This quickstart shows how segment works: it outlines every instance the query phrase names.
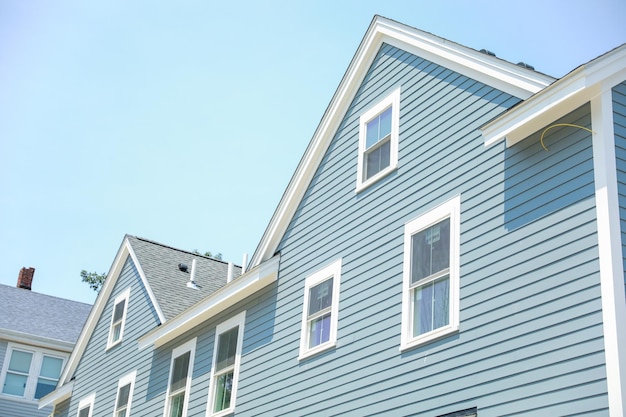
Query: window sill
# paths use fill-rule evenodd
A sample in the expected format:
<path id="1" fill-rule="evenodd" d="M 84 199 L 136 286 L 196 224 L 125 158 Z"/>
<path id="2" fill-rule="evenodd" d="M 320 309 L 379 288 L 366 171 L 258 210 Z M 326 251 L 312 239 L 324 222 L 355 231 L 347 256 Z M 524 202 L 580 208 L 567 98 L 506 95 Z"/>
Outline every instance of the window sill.
<path id="1" fill-rule="evenodd" d="M 334 340 L 333 342 L 329 342 L 304 351 L 301 350 L 298 359 L 299 361 L 304 360 L 317 355 L 328 350 L 336 347 L 336 343 Z"/>
<path id="2" fill-rule="evenodd" d="M 108 342 L 105 350 L 108 351 L 113 348 L 121 344 L 122 340 L 122 339 L 119 340 L 115 342 L 110 344 Z"/>
<path id="3" fill-rule="evenodd" d="M 231 407 L 231 408 L 217 412 L 211 413 L 206 414 L 211 417 L 223 417 L 234 413 L 234 407 Z"/>
<path id="4" fill-rule="evenodd" d="M 403 352 L 426 344 L 445 337 L 458 332 L 459 330 L 459 326 L 450 325 L 435 330 L 425 334 L 418 337 L 413 338 L 409 340 L 404 340 L 404 334 L 400 347 L 400 351 Z"/>
<path id="5" fill-rule="evenodd" d="M 367 180 L 365 181 L 357 181 L 356 189 L 355 192 L 358 193 L 366 189 L 388 175 L 393 172 L 397 170 L 399 164 L 394 164 L 381 171 Z"/>

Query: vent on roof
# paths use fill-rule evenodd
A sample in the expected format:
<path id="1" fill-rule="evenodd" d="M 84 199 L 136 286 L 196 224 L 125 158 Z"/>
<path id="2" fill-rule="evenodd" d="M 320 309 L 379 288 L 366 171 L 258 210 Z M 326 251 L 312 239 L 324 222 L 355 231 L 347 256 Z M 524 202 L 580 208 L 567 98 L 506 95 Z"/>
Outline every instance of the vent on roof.
<path id="1" fill-rule="evenodd" d="M 517 65 L 524 68 L 532 70 L 536 69 L 534 67 L 534 66 L 528 64 L 524 62 L 518 62 Z"/>
<path id="2" fill-rule="evenodd" d="M 179 263 L 178 266 L 179 270 L 186 273 L 187 271 L 188 273 L 188 267 L 187 265 L 183 263 Z"/>
<path id="3" fill-rule="evenodd" d="M 496 54 L 495 53 L 485 49 L 481 49 L 479 52 L 483 53 L 490 56 L 494 56 L 495 58 Z"/>
<path id="4" fill-rule="evenodd" d="M 190 288 L 194 289 L 198 289 L 198 287 L 195 281 L 196 269 L 196 259 L 193 259 L 192 262 L 190 278 L 188 282 L 187 283 L 187 287 Z"/>

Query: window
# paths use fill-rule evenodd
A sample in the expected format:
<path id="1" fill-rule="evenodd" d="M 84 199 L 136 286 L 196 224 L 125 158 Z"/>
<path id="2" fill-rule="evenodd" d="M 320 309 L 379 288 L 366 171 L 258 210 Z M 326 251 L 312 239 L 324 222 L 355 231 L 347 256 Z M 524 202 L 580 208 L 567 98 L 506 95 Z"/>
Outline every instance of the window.
<path id="1" fill-rule="evenodd" d="M 400 95 L 399 87 L 388 96 L 360 117 L 359 140 L 359 156 L 357 168 L 357 191 L 363 189 L 394 170 L 397 166 L 398 158 L 399 117 Z"/>
<path id="2" fill-rule="evenodd" d="M 458 196 L 405 225 L 404 244 L 403 305 L 401 349 L 409 348 L 437 338 L 457 330 L 459 326 L 459 252 L 460 230 L 460 198 Z"/>
<path id="3" fill-rule="evenodd" d="M 336 345 L 338 318 L 341 265 L 341 258 L 321 270 L 306 278 L 305 282 L 299 360 L 327 349 Z"/>
<path id="4" fill-rule="evenodd" d="M 136 376 L 136 371 L 120 379 L 118 383 L 118 387 L 113 417 L 126 417 L 130 416 L 130 412 L 132 399 L 134 388 L 134 384 Z"/>
<path id="5" fill-rule="evenodd" d="M 107 348 L 108 349 L 122 341 L 124 327 L 128 304 L 128 301 L 130 293 L 130 288 L 129 288 L 116 297 L 114 304 L 112 315 Z"/>
<path id="6" fill-rule="evenodd" d="M 188 395 L 191 382 L 191 373 L 193 366 L 195 352 L 196 338 L 195 338 L 173 350 L 170 368 L 170 377 L 167 392 L 165 414 L 166 417 L 184 417 L 187 415 Z"/>
<path id="7" fill-rule="evenodd" d="M 220 416 L 233 412 L 235 407 L 236 394 L 242 347 L 245 318 L 246 311 L 244 311 L 216 327 L 216 339 L 214 347 L 213 364 L 211 375 L 211 384 L 209 394 L 209 410 L 208 414 L 212 416 Z"/>
<path id="8" fill-rule="evenodd" d="M 93 413 L 93 409 L 95 400 L 95 394 L 91 394 L 91 395 L 81 400 L 80 399 L 78 410 L 77 417 L 92 417 Z"/>
<path id="9" fill-rule="evenodd" d="M 66 356 L 53 351 L 38 349 L 31 347 L 8 343 L 7 348 L 7 354 L 2 373 L 2 393 L 8 395 L 34 400 L 41 398 L 54 390 L 60 376 Z"/>

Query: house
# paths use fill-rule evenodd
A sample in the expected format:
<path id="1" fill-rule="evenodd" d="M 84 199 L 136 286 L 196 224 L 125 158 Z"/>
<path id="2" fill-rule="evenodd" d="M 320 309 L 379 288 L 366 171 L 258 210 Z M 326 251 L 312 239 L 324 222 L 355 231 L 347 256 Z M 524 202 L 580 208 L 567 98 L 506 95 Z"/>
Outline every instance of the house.
<path id="1" fill-rule="evenodd" d="M 32 291 L 35 268 L 21 268 L 19 273 L 16 288 L 0 284 L 0 417 L 23 417 L 48 416 L 52 408 L 38 409 L 38 400 L 55 389 L 63 366 L 67 360 L 84 324 L 91 307 L 87 304 L 38 293 Z"/>
<path id="2" fill-rule="evenodd" d="M 141 258 L 130 241 L 124 244 L 55 392 L 40 401 L 62 416 L 127 415 L 132 403 L 132 416 L 359 416 L 370 415 L 453 416 L 552 415 L 626 416 L 626 312 L 623 220 L 626 209 L 626 46 L 615 49 L 556 80 L 525 65 L 514 64 L 377 15 L 372 22 L 288 186 L 246 270 L 192 305 L 185 304 L 185 279 L 174 279 L 171 265 L 161 264 L 161 256 Z M 145 271 L 172 275 L 167 290 L 176 291 L 181 309 L 166 317 L 159 311 L 156 293 Z M 123 339 L 119 342 L 114 317 L 121 299 L 130 307 L 122 317 Z"/>

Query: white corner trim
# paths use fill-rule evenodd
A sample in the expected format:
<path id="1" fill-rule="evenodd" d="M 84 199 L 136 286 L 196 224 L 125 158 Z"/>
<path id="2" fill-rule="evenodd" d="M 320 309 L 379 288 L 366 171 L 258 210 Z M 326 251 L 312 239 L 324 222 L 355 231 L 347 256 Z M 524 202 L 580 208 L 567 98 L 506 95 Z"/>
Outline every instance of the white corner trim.
<path id="1" fill-rule="evenodd" d="M 609 406 L 609 416 L 614 417 L 623 417 L 626 413 L 626 325 L 626 301 L 624 287 L 624 278 L 621 242 L 620 222 L 613 120 L 612 91 L 608 88 L 591 101 L 591 110 L 593 133 L 593 153 L 597 225 L 604 338 Z"/>
<path id="2" fill-rule="evenodd" d="M 277 279 L 280 260 L 280 256 L 276 256 L 245 273 L 210 295 L 194 306 L 143 336 L 138 341 L 138 346 L 140 350 L 150 346 L 160 346 L 177 337 L 229 307 L 249 296 L 254 294 Z"/>

